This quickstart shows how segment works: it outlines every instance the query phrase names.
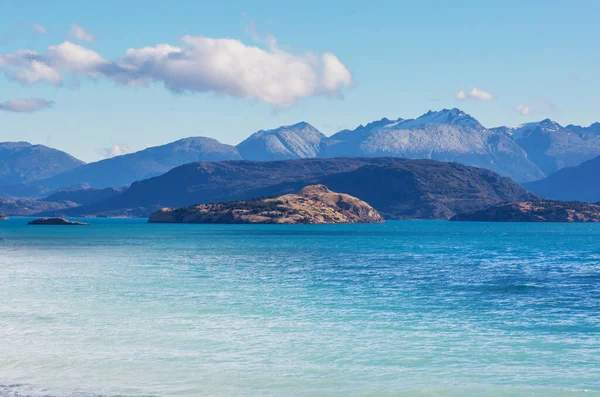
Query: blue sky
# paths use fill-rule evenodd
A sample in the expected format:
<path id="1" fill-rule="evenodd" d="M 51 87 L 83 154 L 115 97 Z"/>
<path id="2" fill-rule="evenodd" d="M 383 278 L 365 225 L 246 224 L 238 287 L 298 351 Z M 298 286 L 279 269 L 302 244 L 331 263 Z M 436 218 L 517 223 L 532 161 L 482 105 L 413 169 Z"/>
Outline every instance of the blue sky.
<path id="1" fill-rule="evenodd" d="M 599 120 L 600 64 L 600 36 L 596 18 L 600 13 L 600 1 L 473 1 L 469 0 L 408 2 L 394 1 L 306 1 L 288 4 L 278 1 L 182 2 L 176 6 L 162 1 L 43 2 L 2 0 L 0 4 L 0 56 L 14 56 L 20 50 L 30 50 L 46 56 L 49 46 L 57 46 L 67 41 L 90 50 L 114 67 L 128 50 L 167 44 L 178 48 L 195 47 L 195 42 L 180 39 L 185 36 L 237 40 L 240 48 L 259 47 L 270 64 L 264 67 L 274 75 L 259 74 L 251 82 L 236 83 L 237 73 L 198 76 L 193 62 L 184 72 L 149 72 L 136 65 L 136 79 L 93 69 L 61 69 L 61 83 L 50 77 L 34 82 L 16 78 L 22 64 L 0 65 L 0 103 L 1 141 L 24 140 L 60 148 L 86 161 L 99 160 L 115 144 L 126 150 L 136 150 L 190 136 L 209 136 L 234 145 L 255 131 L 306 120 L 326 134 L 382 118 L 414 118 L 430 109 L 460 107 L 490 127 L 504 124 L 513 125 L 549 117 L 561 123 L 586 125 Z M 10 111 L 18 108 L 15 99 L 38 98 L 53 102 L 53 106 L 30 112 Z M 307 82 L 305 69 L 293 71 L 288 61 L 313 71 L 319 82 Z M 246 52 L 236 53 L 234 62 L 243 75 L 247 59 Z M 341 66 L 327 64 L 323 54 L 332 54 Z M 79 25 L 88 36 L 73 34 L 73 24 Z M 464 91 L 464 100 L 457 99 L 458 92 Z M 37 108 L 38 102 L 21 105 Z M 274 87 L 266 93 L 264 86 Z"/>

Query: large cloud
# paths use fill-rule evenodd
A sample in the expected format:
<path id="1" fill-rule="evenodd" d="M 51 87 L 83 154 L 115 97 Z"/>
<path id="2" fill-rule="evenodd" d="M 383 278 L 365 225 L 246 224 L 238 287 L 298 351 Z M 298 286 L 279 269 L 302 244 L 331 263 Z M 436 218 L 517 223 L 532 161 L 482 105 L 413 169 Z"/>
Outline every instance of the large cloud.
<path id="1" fill-rule="evenodd" d="M 53 106 L 53 102 L 38 98 L 29 98 L 27 99 L 15 99 L 0 103 L 0 111 L 5 111 L 21 113 L 29 113 L 41 110 Z"/>
<path id="2" fill-rule="evenodd" d="M 11 78 L 26 84 L 42 82 L 59 85 L 69 76 L 95 78 L 108 78 L 122 85 L 135 86 L 146 85 L 152 82 L 162 83 L 172 92 L 212 92 L 242 98 L 255 99 L 279 107 L 288 107 L 293 105 L 301 98 L 318 95 L 338 96 L 341 89 L 352 84 L 352 75 L 343 63 L 332 53 L 294 55 L 274 47 L 267 49 L 246 45 L 235 39 L 218 39 L 194 36 L 186 36 L 181 39 L 183 46 L 172 46 L 167 44 L 127 50 L 123 57 L 115 60 L 108 60 L 91 50 L 71 42 L 49 47 L 45 55 L 26 50 L 8 54 L 0 54 L 0 68 Z"/>

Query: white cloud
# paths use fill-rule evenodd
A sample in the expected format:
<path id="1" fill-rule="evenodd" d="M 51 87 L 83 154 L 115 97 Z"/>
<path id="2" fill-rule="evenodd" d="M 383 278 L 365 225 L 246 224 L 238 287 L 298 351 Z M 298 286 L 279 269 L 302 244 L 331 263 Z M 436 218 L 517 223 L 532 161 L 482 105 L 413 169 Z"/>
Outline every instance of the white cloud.
<path id="1" fill-rule="evenodd" d="M 126 86 L 143 86 L 154 82 L 164 84 L 166 88 L 174 92 L 209 92 L 241 98 L 254 99 L 280 108 L 292 106 L 301 98 L 318 95 L 337 96 L 342 88 L 352 85 L 352 75 L 345 65 L 332 53 L 295 55 L 279 49 L 274 45 L 266 49 L 246 45 L 235 39 L 217 39 L 198 36 L 183 36 L 181 47 L 164 44 L 136 49 L 129 49 L 122 58 L 112 61 L 104 58 L 94 51 L 68 41 L 56 46 L 50 46 L 45 54 L 28 51 L 19 51 L 7 54 L 0 53 L 0 68 L 11 78 L 26 84 L 45 82 L 59 86 L 70 73 L 73 77 L 106 78 Z"/>
<path id="2" fill-rule="evenodd" d="M 100 152 L 101 155 L 106 158 L 110 158 L 127 154 L 133 152 L 130 148 L 125 145 L 119 144 L 114 144 L 112 147 L 101 149 Z"/>
<path id="3" fill-rule="evenodd" d="M 489 101 L 494 100 L 494 96 L 490 93 L 481 89 L 474 87 L 468 93 L 463 90 L 459 91 L 456 95 L 456 99 L 461 100 L 470 99 L 474 100 L 478 100 Z"/>
<path id="4" fill-rule="evenodd" d="M 76 40 L 86 42 L 94 42 L 97 40 L 96 39 L 93 35 L 88 32 L 81 26 L 77 24 L 73 23 L 70 30 L 68 34 L 69 37 Z"/>
<path id="5" fill-rule="evenodd" d="M 43 26 L 39 24 L 34 24 L 32 27 L 32 28 L 35 33 L 44 35 L 48 33 L 48 30 Z"/>
<path id="6" fill-rule="evenodd" d="M 533 111 L 534 111 L 533 107 L 524 105 L 525 104 L 520 104 L 516 106 L 515 110 L 519 113 L 524 116 L 528 116 L 532 115 Z"/>
<path id="7" fill-rule="evenodd" d="M 4 111 L 22 113 L 29 113 L 45 109 L 53 106 L 53 102 L 38 98 L 29 98 L 27 99 L 15 99 L 0 103 L 0 111 Z"/>
<path id="8" fill-rule="evenodd" d="M 28 85 L 43 82 L 59 85 L 63 82 L 65 74 L 72 73 L 92 78 L 96 78 L 102 75 L 101 68 L 112 64 L 95 52 L 79 45 L 67 42 L 54 46 L 49 46 L 46 55 L 27 50 L 20 50 L 13 53 L 5 54 L 0 53 L 0 68 L 12 79 Z"/>

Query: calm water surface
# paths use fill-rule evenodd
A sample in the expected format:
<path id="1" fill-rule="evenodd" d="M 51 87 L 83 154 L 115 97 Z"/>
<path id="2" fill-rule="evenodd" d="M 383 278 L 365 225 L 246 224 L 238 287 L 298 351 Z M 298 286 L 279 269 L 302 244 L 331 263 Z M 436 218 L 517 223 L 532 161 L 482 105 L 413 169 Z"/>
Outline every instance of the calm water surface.
<path id="1" fill-rule="evenodd" d="M 432 222 L 389 222 L 384 225 L 271 226 L 231 225 L 149 225 L 143 220 L 93 220 L 90 227 L 25 226 L 27 218 L 0 222 L 0 396 L 506 396 L 600 396 L 600 224 L 500 224 Z"/>

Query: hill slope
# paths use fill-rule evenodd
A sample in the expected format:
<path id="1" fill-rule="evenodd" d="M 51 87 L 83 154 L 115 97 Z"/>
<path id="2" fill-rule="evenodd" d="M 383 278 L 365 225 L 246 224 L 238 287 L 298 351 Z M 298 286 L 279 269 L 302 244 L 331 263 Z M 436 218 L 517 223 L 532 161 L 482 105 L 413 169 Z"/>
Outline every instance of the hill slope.
<path id="1" fill-rule="evenodd" d="M 217 161 L 239 159 L 241 158 L 235 147 L 221 143 L 214 139 L 202 137 L 196 137 L 179 140 L 162 146 L 153 147 L 134 153 L 124 155 L 92 163 L 39 182 L 43 186 L 50 189 L 58 189 L 85 184 L 95 188 L 118 187 L 128 185 L 135 181 L 145 179 L 162 174 L 179 165 L 199 161 Z"/>
<path id="2" fill-rule="evenodd" d="M 77 159 L 62 151 L 41 145 L 35 145 L 25 142 L 0 142 L 0 185 L 15 185 L 32 182 L 38 180 L 48 178 L 74 168 L 81 166 L 85 163 Z"/>
<path id="3" fill-rule="evenodd" d="M 134 183 L 125 193 L 99 203 L 66 211 L 67 215 L 118 214 L 148 215 L 161 207 L 182 207 L 197 204 L 242 200 L 293 193 L 308 185 L 322 184 L 337 192 L 349 194 L 367 202 L 388 219 L 407 218 L 445 219 L 457 213 L 478 209 L 502 202 L 537 198 L 512 181 L 488 170 L 456 164 L 427 160 L 413 160 L 394 158 L 338 158 L 333 159 L 309 159 L 268 162 L 238 161 L 186 164 L 158 177 Z"/>
<path id="4" fill-rule="evenodd" d="M 523 202 L 505 203 L 475 212 L 457 215 L 449 220 L 453 221 L 505 222 L 600 222 L 600 206 L 592 204 L 577 202 L 553 201 L 543 201 L 531 201 Z"/>
<path id="5" fill-rule="evenodd" d="M 600 201 L 600 156 L 574 167 L 564 168 L 544 179 L 528 183 L 524 185 L 527 189 L 538 194 L 543 197 L 554 200 L 560 200 L 594 202 Z"/>

